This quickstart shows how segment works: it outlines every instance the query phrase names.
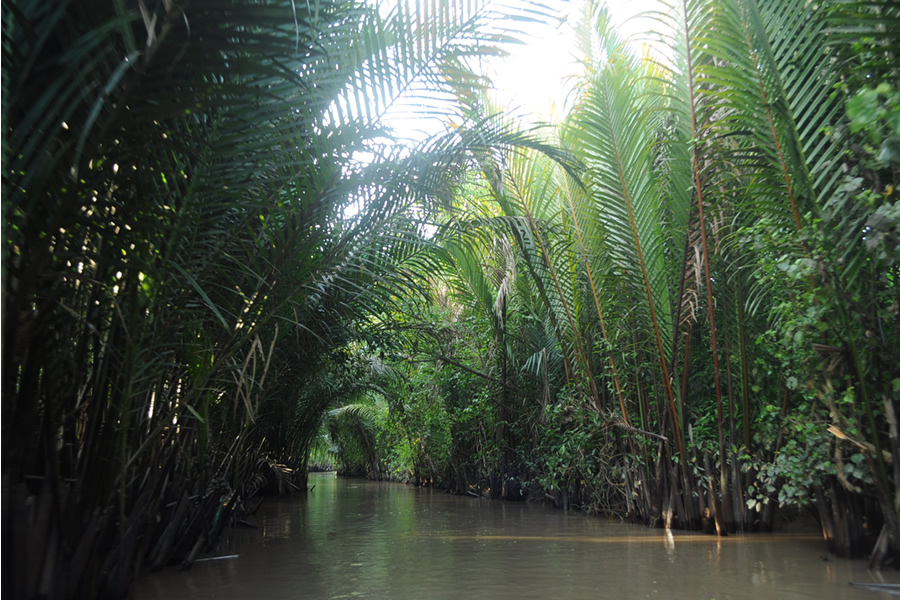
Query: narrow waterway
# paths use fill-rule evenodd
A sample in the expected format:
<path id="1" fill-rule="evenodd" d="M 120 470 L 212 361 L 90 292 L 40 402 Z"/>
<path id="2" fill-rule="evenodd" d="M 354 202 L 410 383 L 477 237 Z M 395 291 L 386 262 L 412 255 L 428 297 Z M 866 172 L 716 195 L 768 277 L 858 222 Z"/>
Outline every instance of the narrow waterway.
<path id="1" fill-rule="evenodd" d="M 629 599 L 854 599 L 898 598 L 891 594 L 852 587 L 849 582 L 900 584 L 900 572 L 869 573 L 864 561 L 828 560 L 821 539 L 814 531 L 787 534 L 734 536 L 725 538 L 649 529 L 561 511 L 546 506 L 459 497 L 405 485 L 338 478 L 331 474 L 311 474 L 314 490 L 306 496 L 267 499 L 255 520 L 260 529 L 229 528 L 212 560 L 199 561 L 186 573 L 173 568 L 142 576 L 135 589 L 136 600 L 327 599 L 350 598 L 412 599 L 569 599 L 592 598 Z"/>

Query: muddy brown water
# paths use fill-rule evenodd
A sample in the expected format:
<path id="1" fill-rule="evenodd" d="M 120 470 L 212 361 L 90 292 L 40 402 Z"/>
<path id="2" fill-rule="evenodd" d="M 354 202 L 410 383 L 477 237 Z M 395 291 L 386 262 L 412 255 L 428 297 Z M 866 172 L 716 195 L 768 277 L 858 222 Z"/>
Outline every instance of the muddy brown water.
<path id="1" fill-rule="evenodd" d="M 305 496 L 267 499 L 253 520 L 260 528 L 228 528 L 216 552 L 184 572 L 172 567 L 142 576 L 135 587 L 135 600 L 328 599 L 560 599 L 564 598 L 750 600 L 787 599 L 875 599 L 900 597 L 886 592 L 855 588 L 849 583 L 900 584 L 900 571 L 868 572 L 865 561 L 840 560 L 826 555 L 821 537 L 814 529 L 789 533 L 736 535 L 727 538 L 650 529 L 562 511 L 537 504 L 503 502 L 447 495 L 443 492 L 398 484 L 338 478 L 331 474 L 311 474 L 312 492 Z"/>

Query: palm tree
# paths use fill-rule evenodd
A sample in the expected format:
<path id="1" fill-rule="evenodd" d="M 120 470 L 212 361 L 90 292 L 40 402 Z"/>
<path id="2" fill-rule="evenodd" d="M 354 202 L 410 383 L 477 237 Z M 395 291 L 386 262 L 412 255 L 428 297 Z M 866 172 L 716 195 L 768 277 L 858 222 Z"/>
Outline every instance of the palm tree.
<path id="1" fill-rule="evenodd" d="M 414 287 L 412 276 L 429 264 L 419 240 L 421 214 L 410 207 L 451 190 L 472 138 L 454 131 L 445 142 L 412 154 L 395 148 L 381 119 L 395 106 L 423 93 L 426 113 L 446 114 L 453 89 L 477 84 L 467 66 L 507 38 L 495 2 L 395 5 L 390 10 L 355 2 L 188 2 L 93 3 L 89 6 L 37 0 L 4 4 L 4 270 L 3 349 L 4 473 L 14 499 L 4 517 L 17 550 L 16 591 L 23 598 L 39 593 L 63 597 L 119 597 L 125 593 L 138 565 L 194 557 L 225 519 L 202 525 L 219 505 L 227 512 L 238 504 L 253 452 L 304 467 L 310 431 L 315 432 L 328 403 L 306 403 L 341 363 L 338 350 L 365 323 L 365 315 Z M 279 413 L 295 428 L 288 441 L 275 430 Z"/>
<path id="2" fill-rule="evenodd" d="M 868 389 L 877 355 L 866 357 L 860 345 L 860 321 L 875 324 L 873 308 L 853 310 L 850 289 L 865 279 L 874 290 L 875 263 L 846 241 L 831 247 L 815 240 L 862 240 L 864 223 L 884 223 L 864 212 L 836 220 L 834 206 L 846 206 L 855 189 L 838 168 L 846 150 L 848 130 L 840 97 L 831 92 L 846 71 L 837 57 L 842 46 L 827 44 L 826 27 L 856 26 L 864 13 L 847 13 L 848 7 L 734 0 L 726 3 L 680 2 L 673 9 L 675 62 L 650 65 L 627 54 L 607 28 L 604 12 L 588 7 L 583 30 L 583 54 L 589 57 L 580 92 L 561 139 L 585 167 L 577 176 L 584 187 L 540 186 L 536 162 L 508 156 L 481 167 L 521 250 L 519 257 L 547 311 L 571 381 L 577 381 L 576 364 L 593 380 L 584 309 L 591 297 L 605 342 L 632 331 L 629 353 L 610 359 L 623 418 L 633 413 L 639 425 L 671 440 L 650 504 L 674 506 L 686 526 L 697 526 L 693 508 L 696 482 L 687 465 L 699 446 L 688 444 L 686 428 L 702 436 L 703 415 L 711 407 L 716 452 L 697 474 L 709 476 L 710 488 L 698 496 L 711 508 L 720 532 L 753 524 L 746 491 L 754 482 L 739 476 L 742 469 L 734 449 L 747 445 L 764 399 L 750 402 L 751 336 L 784 329 L 799 341 L 804 334 L 794 315 L 800 309 L 823 320 L 830 310 L 838 343 L 815 345 L 819 352 L 845 352 L 849 359 L 841 368 L 855 385 L 861 412 L 834 425 L 837 432 L 861 420 L 872 440 L 871 471 L 889 530 L 893 522 L 884 438 L 876 431 L 892 421 L 891 410 L 878 408 Z M 788 371 L 776 386 L 786 391 L 780 414 L 785 419 L 791 411 L 801 369 L 813 362 L 815 353 L 809 347 L 791 349 L 798 357 L 782 364 Z M 865 90 L 848 105 L 857 118 L 878 125 L 879 103 L 888 101 L 891 87 Z M 791 273 L 810 272 L 801 280 L 772 286 L 772 260 Z M 765 231 L 770 241 L 754 256 L 736 242 Z M 757 448 L 759 465 L 780 450 L 777 440 L 773 449 Z M 884 51 L 885 37 L 875 29 L 871 44 Z M 832 326 L 820 320 L 815 324 L 825 340 Z M 872 8 L 884 17 L 895 15 L 888 5 Z M 834 406 L 833 389 L 816 392 Z M 709 385 L 697 384 L 698 372 L 708 372 Z M 759 306 L 779 306 L 762 319 Z M 743 419 L 743 440 L 737 440 L 737 418 Z M 690 361 L 689 346 L 709 344 L 692 352 L 700 360 Z M 718 460 L 718 477 L 710 477 L 712 460 Z M 831 266 L 813 252 L 833 255 Z M 817 436 L 806 443 L 824 449 Z M 740 373 L 740 394 L 736 394 L 735 373 Z M 890 396 L 879 376 L 884 401 Z M 839 363 L 834 363 L 824 371 L 833 375 Z M 880 156 L 893 156 L 883 144 Z M 872 176 L 873 185 L 890 192 Z M 818 263 L 818 272 L 802 266 Z M 771 519 L 770 503 L 762 519 Z M 636 407 L 627 408 L 629 392 Z"/>

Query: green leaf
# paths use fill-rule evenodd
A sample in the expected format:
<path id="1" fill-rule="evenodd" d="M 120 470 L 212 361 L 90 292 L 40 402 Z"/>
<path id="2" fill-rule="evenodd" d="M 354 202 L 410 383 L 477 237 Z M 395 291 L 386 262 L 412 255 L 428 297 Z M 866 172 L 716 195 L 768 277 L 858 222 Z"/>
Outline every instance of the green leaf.
<path id="1" fill-rule="evenodd" d="M 847 113 L 851 120 L 851 131 L 854 133 L 873 127 L 880 117 L 880 108 L 879 95 L 877 91 L 873 89 L 863 89 L 847 101 Z"/>
<path id="2" fill-rule="evenodd" d="M 202 423 L 206 422 L 193 406 L 186 404 L 185 407 L 186 408 L 190 411 L 195 418 Z"/>
<path id="3" fill-rule="evenodd" d="M 877 160 L 887 163 L 892 162 L 900 162 L 900 136 L 893 135 L 887 138 L 883 141 L 879 152 L 877 156 Z"/>

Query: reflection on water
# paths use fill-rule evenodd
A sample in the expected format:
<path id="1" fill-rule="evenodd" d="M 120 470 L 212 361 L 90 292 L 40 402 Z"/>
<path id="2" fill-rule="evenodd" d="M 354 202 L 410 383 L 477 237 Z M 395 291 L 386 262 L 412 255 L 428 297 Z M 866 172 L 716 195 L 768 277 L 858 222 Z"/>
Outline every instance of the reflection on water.
<path id="1" fill-rule="evenodd" d="M 336 599 L 343 598 L 426 599 L 463 599 L 473 597 L 496 599 L 617 598 L 753 599 L 862 599 L 897 598 L 886 593 L 852 588 L 849 581 L 900 584 L 900 572 L 867 573 L 864 561 L 825 560 L 823 544 L 819 535 L 752 535 L 723 538 L 649 529 L 559 511 L 544 506 L 465 498 L 403 485 L 336 478 L 333 474 L 312 474 L 310 482 L 316 489 L 306 496 L 267 499 L 256 519 L 260 529 L 231 528 L 215 554 L 223 559 L 198 562 L 186 573 L 173 568 L 141 577 L 137 585 L 135 599 Z"/>

